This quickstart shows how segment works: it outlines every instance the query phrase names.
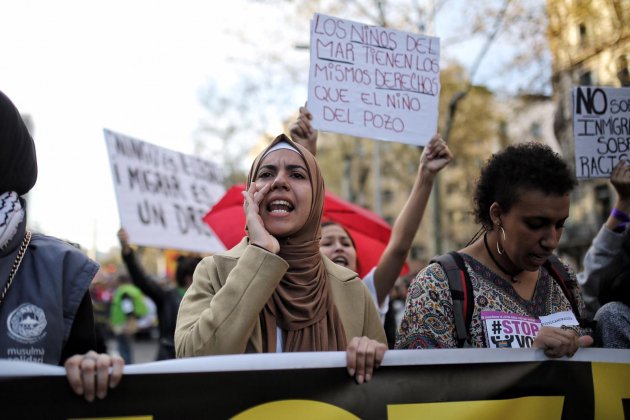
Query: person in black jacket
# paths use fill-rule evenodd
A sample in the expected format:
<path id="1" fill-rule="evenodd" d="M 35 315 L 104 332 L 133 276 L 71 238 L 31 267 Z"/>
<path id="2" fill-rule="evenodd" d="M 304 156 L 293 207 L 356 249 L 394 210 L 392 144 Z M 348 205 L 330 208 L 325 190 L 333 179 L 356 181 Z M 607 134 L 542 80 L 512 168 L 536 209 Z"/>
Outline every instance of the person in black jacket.
<path id="1" fill-rule="evenodd" d="M 124 228 L 119 228 L 118 235 L 121 246 L 121 255 L 133 283 L 156 304 L 159 329 L 159 346 L 156 360 L 175 359 L 174 338 L 174 332 L 180 303 L 184 293 L 192 282 L 192 277 L 197 264 L 201 261 L 201 257 L 186 256 L 180 256 L 177 261 L 177 265 L 175 277 L 177 287 L 165 288 L 147 274 L 139 263 L 133 250 L 130 246 L 128 234 Z"/>
<path id="2" fill-rule="evenodd" d="M 5 94 L 0 91 L 0 359 L 50 364 L 64 366 L 69 384 L 74 392 L 89 401 L 105 398 L 110 388 L 116 387 L 122 379 L 124 362 L 120 357 L 97 353 L 92 306 L 88 288 L 99 267 L 71 243 L 32 231 L 27 226 L 27 202 L 24 196 L 34 187 L 38 174 L 35 144 L 17 108 Z M 69 195 L 64 205 L 72 212 L 72 199 Z M 59 192 L 63 195 L 63 185 Z"/>

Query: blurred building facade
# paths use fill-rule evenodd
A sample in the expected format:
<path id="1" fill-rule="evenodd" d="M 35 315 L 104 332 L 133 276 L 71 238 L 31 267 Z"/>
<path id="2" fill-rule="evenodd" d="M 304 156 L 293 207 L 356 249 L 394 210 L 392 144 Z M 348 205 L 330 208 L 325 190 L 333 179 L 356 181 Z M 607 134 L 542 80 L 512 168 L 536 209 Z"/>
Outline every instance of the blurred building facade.
<path id="1" fill-rule="evenodd" d="M 553 62 L 552 75 L 553 98 L 555 106 L 554 125 L 554 133 L 564 157 L 570 164 L 574 166 L 574 145 L 572 125 L 572 88 L 578 85 L 592 85 L 616 87 L 630 87 L 629 65 L 630 57 L 630 0 L 547 0 L 548 28 L 548 39 Z M 590 245 L 593 237 L 607 217 L 616 199 L 614 191 L 605 178 L 599 180 L 581 181 L 572 196 L 572 212 L 564 233 L 561 247 L 568 254 L 572 256 L 580 267 L 584 254 Z"/>

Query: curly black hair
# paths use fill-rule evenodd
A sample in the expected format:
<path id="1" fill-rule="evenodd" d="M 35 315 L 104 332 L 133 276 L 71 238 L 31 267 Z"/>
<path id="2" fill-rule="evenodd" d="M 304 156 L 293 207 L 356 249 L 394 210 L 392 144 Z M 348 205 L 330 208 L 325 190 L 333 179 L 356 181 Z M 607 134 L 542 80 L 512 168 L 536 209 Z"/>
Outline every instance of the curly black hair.
<path id="1" fill-rule="evenodd" d="M 528 142 L 510 146 L 491 156 L 481 170 L 474 194 L 474 211 L 476 222 L 489 230 L 493 224 L 489 214 L 490 206 L 496 201 L 505 212 L 509 211 L 523 190 L 537 190 L 546 194 L 563 195 L 569 193 L 577 184 L 575 177 L 564 160 L 548 146 L 535 142 Z"/>

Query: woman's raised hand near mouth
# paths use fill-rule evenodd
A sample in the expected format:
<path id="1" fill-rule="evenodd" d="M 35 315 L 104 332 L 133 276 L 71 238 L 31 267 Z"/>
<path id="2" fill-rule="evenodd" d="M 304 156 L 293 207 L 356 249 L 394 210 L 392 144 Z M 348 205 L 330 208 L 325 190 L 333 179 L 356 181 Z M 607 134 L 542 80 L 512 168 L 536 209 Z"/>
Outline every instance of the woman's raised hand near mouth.
<path id="1" fill-rule="evenodd" d="M 262 247 L 270 252 L 277 254 L 280 250 L 280 246 L 278 240 L 268 232 L 264 225 L 263 221 L 260 215 L 260 204 L 265 196 L 270 190 L 270 183 L 266 183 L 259 190 L 256 183 L 252 182 L 248 190 L 242 192 L 244 199 L 244 209 L 250 245 L 253 244 Z"/>

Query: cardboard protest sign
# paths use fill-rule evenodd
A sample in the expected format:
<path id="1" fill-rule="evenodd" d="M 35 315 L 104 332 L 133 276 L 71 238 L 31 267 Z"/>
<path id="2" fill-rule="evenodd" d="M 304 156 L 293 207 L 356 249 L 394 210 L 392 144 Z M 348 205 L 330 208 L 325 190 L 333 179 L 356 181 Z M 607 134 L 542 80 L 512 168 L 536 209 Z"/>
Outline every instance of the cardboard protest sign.
<path id="1" fill-rule="evenodd" d="M 311 55 L 308 100 L 308 107 L 313 115 L 313 126 L 320 130 L 330 131 L 362 137 L 420 145 L 426 145 L 437 129 L 438 107 L 440 87 L 439 38 L 358 23 L 316 13 L 311 22 Z"/>
<path id="2" fill-rule="evenodd" d="M 576 174 L 577 178 L 585 179 L 610 177 L 613 169 L 620 160 L 628 160 L 630 156 L 630 88 L 616 88 L 585 86 L 578 86 L 573 89 L 573 127 L 574 131 Z"/>
<path id="3" fill-rule="evenodd" d="M 105 129 L 104 132 L 107 145 L 121 223 L 128 233 L 131 242 L 139 245 L 204 253 L 212 253 L 226 249 L 202 219 L 212 205 L 226 192 L 222 184 L 222 175 L 217 165 L 197 157 L 170 150 Z"/>

